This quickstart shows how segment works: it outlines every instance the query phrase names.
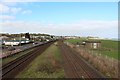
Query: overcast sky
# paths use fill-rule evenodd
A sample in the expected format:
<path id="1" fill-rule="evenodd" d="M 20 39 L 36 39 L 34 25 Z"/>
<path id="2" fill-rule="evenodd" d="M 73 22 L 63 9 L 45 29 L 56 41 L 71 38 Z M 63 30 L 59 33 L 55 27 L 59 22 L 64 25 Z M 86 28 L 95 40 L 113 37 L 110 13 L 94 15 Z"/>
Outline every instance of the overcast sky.
<path id="1" fill-rule="evenodd" d="M 24 32 L 37 33 L 46 33 L 56 35 L 67 35 L 86 36 L 94 36 L 110 38 L 117 38 L 118 34 L 118 10 L 118 3 L 116 2 L 1 2 L 0 5 L 0 19 L 2 20 L 0 23 L 0 24 L 2 27 L 1 32 L 10 33 L 20 33 Z M 9 1 L 11 0 L 7 0 Z"/>

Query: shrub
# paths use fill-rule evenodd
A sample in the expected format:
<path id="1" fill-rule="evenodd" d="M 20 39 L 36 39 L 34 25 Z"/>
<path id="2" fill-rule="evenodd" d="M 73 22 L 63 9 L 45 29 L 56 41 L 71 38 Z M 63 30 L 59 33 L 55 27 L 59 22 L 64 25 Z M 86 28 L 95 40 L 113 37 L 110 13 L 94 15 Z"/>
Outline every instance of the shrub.
<path id="1" fill-rule="evenodd" d="M 112 58 L 110 58 L 106 56 L 107 57 L 96 54 L 98 53 L 93 54 L 92 52 L 85 48 L 81 47 L 75 47 L 75 45 L 69 43 L 69 45 L 68 46 L 74 49 L 86 60 L 94 66 L 94 67 L 105 75 L 112 78 L 118 78 L 118 63 L 119 61 Z M 103 50 L 107 50 L 109 49 L 105 49 Z"/>

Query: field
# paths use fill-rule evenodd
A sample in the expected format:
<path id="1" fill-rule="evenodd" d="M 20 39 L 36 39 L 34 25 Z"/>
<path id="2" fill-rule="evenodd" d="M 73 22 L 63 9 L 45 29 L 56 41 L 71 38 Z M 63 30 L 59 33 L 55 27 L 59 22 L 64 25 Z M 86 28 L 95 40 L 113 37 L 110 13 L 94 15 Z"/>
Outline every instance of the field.
<path id="1" fill-rule="evenodd" d="M 118 59 L 118 41 L 106 40 L 101 40 L 101 49 L 97 50 L 91 50 L 95 53 L 101 54 L 115 59 Z M 81 42 L 86 39 L 68 39 L 70 40 L 66 40 L 66 42 L 69 42 L 73 44 L 77 44 L 77 42 Z"/>
<path id="2" fill-rule="evenodd" d="M 86 39 L 84 38 L 79 38 L 81 39 L 77 38 L 79 39 L 69 39 L 65 41 L 73 44 L 77 44 L 77 42 L 82 42 L 82 41 Z"/>
<path id="3" fill-rule="evenodd" d="M 102 48 L 99 50 L 97 50 L 98 54 L 100 51 L 101 54 L 106 55 L 113 58 L 118 59 L 118 42 L 117 41 L 107 40 L 103 40 L 100 42 L 102 42 L 101 46 L 102 44 Z"/>
<path id="4" fill-rule="evenodd" d="M 21 72 L 20 73 L 20 74 L 15 77 L 18 78 L 64 78 L 65 76 L 64 71 L 61 64 L 62 64 L 61 56 L 59 48 L 54 44 L 52 45 L 44 52 L 34 60 L 32 61 L 30 65 L 27 66 L 29 67 L 24 68 L 26 69 Z"/>

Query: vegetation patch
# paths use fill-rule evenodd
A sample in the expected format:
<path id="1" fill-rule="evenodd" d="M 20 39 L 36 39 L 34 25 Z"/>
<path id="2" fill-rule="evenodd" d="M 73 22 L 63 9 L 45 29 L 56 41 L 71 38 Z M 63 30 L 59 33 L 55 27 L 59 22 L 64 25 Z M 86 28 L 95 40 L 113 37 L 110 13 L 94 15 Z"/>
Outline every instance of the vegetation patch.
<path id="1" fill-rule="evenodd" d="M 118 62 L 120 62 L 116 59 L 115 59 L 101 55 L 96 53 L 96 54 L 90 52 L 92 51 L 88 51 L 90 50 L 83 48 L 85 47 L 76 47 L 75 45 L 68 43 L 70 44 L 66 44 L 70 47 L 72 47 L 70 48 L 78 52 L 80 56 L 81 56 L 92 65 L 98 70 L 104 74 L 106 76 L 112 78 L 118 78 Z"/>
<path id="2" fill-rule="evenodd" d="M 118 55 L 118 41 L 106 40 L 101 40 L 101 49 L 95 50 L 93 50 L 95 54 L 96 53 L 107 56 L 111 58 L 118 59 L 120 59 Z"/>
<path id="3" fill-rule="evenodd" d="M 10 56 L 6 58 L 2 59 L 2 65 L 3 65 L 10 62 L 11 61 L 12 61 L 23 55 L 24 55 L 34 50 L 35 48 L 31 49 L 26 51 L 20 52 L 17 54 L 12 55 L 14 56 Z"/>
<path id="4" fill-rule="evenodd" d="M 60 51 L 58 47 L 57 46 L 53 44 L 54 45 L 52 45 L 44 52 L 33 61 L 32 61 L 30 65 L 26 66 L 28 67 L 23 70 L 25 71 L 20 72 L 20 74 L 15 77 L 18 78 L 63 78 L 65 77 L 64 70 L 62 66 L 62 61 Z"/>
<path id="5" fill-rule="evenodd" d="M 84 38 L 80 38 L 76 39 L 68 39 L 64 41 L 67 42 L 74 44 L 77 44 L 77 42 L 82 42 L 82 41 L 87 39 Z"/>
<path id="6" fill-rule="evenodd" d="M 120 41 L 106 40 L 101 40 L 101 48 L 96 50 L 90 49 L 86 49 L 92 52 L 93 53 L 100 54 L 104 56 L 108 56 L 108 57 L 116 59 L 120 59 L 120 57 L 118 55 L 119 49 L 118 48 L 118 44 Z M 81 39 L 69 39 L 64 41 L 67 42 L 71 43 L 75 45 L 79 42 L 80 43 L 84 40 L 88 40 L 84 38 L 79 38 Z M 94 39 L 94 41 L 95 41 L 95 40 Z"/>

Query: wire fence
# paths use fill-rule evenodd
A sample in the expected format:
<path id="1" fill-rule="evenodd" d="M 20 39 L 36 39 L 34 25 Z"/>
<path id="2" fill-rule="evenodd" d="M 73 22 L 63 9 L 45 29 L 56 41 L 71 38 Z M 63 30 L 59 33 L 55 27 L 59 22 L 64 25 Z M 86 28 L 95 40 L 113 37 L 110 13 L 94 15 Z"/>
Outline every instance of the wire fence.
<path id="1" fill-rule="evenodd" d="M 113 78 L 118 78 L 118 63 L 120 63 L 120 61 L 116 59 L 108 57 L 107 55 L 102 55 L 99 50 L 99 52 L 96 52 L 87 48 L 83 47 L 85 46 L 74 45 L 70 43 L 66 42 L 65 43 L 65 44 L 74 49 L 78 52 L 80 56 L 81 56 L 91 64 L 99 71 L 103 73 L 105 76 Z"/>

